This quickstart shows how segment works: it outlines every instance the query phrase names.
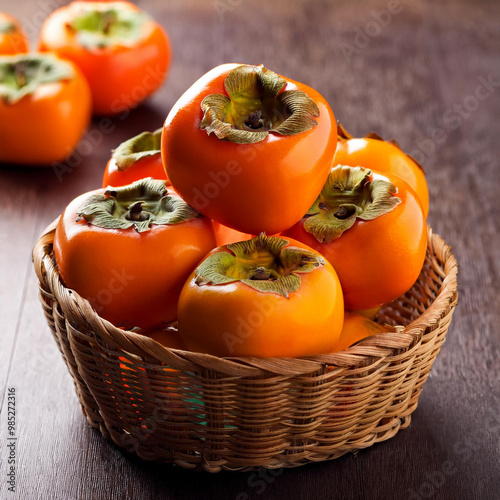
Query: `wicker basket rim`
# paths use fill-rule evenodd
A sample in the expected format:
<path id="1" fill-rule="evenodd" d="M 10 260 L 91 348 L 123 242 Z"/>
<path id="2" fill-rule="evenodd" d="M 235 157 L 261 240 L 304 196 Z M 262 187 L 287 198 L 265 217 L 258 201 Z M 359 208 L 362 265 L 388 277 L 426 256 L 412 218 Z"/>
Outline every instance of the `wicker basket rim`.
<path id="1" fill-rule="evenodd" d="M 428 250 L 437 255 L 443 265 L 444 273 L 439 267 L 433 270 L 442 275 L 443 281 L 435 300 L 421 315 L 405 327 L 400 327 L 394 332 L 380 333 L 366 339 L 349 348 L 335 353 L 293 358 L 220 357 L 207 354 L 168 348 L 151 338 L 133 332 L 120 329 L 98 315 L 87 300 L 74 291 L 65 287 L 62 282 L 52 257 L 52 247 L 59 216 L 44 231 L 33 248 L 33 261 L 36 273 L 41 283 L 46 282 L 67 316 L 78 319 L 78 324 L 87 323 L 89 328 L 99 332 L 104 342 L 119 348 L 127 354 L 138 356 L 154 365 L 161 363 L 177 369 L 188 371 L 199 371 L 200 367 L 237 377 L 248 376 L 258 376 L 272 374 L 288 376 L 306 375 L 324 369 L 325 365 L 342 370 L 346 368 L 360 368 L 366 370 L 366 366 L 374 366 L 384 362 L 387 357 L 406 353 L 415 347 L 425 333 L 434 329 L 456 301 L 458 265 L 450 247 L 439 235 L 433 233 L 432 228 L 428 227 Z"/>

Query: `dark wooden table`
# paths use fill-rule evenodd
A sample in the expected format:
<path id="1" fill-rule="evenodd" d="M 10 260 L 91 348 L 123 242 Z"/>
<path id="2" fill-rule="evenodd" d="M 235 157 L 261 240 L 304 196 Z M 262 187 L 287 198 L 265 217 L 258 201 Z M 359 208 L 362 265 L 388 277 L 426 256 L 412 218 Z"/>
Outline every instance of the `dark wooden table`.
<path id="1" fill-rule="evenodd" d="M 310 1 L 188 0 L 136 2 L 160 19 L 172 38 L 175 59 L 166 84 L 155 96 L 124 119 L 114 118 L 112 128 L 103 133 L 100 120 L 94 120 L 82 144 L 81 153 L 71 156 L 64 170 L 32 169 L 5 165 L 0 168 L 0 328 L 0 388 L 2 400 L 0 419 L 0 497 L 26 499 L 197 499 L 255 498 L 286 499 L 500 499 L 500 394 L 499 345 L 500 201 L 499 146 L 500 86 L 499 2 L 474 0 L 378 0 L 370 2 Z M 110 149 L 134 134 L 159 127 L 178 96 L 203 73 L 222 62 L 264 63 L 267 67 L 318 89 L 330 102 L 337 117 L 356 135 L 373 131 L 395 139 L 426 166 L 431 196 L 430 224 L 452 247 L 460 265 L 458 306 L 447 339 L 426 384 L 410 427 L 386 442 L 330 462 L 271 472 L 207 474 L 149 463 L 126 455 L 89 426 L 81 413 L 70 378 L 43 317 L 37 295 L 36 278 L 31 265 L 31 250 L 42 229 L 78 194 L 99 186 Z M 1 0 L 0 9 L 20 17 L 33 40 L 46 13 L 60 3 L 55 0 Z M 15 388 L 17 417 L 17 493 L 7 492 L 7 388 Z"/>

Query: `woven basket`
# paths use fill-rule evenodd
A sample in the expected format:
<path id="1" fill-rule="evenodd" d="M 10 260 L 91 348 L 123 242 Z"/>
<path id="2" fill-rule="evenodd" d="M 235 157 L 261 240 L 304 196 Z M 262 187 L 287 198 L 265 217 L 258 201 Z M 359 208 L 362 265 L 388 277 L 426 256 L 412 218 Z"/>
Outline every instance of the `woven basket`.
<path id="1" fill-rule="evenodd" d="M 82 409 L 90 424 L 118 445 L 146 460 L 157 460 L 189 468 L 201 468 L 213 472 L 238 469 L 291 467 L 334 458 L 388 439 L 410 424 L 411 414 L 416 409 L 421 389 L 445 338 L 457 299 L 457 264 L 449 246 L 429 229 L 426 261 L 420 277 L 411 290 L 379 313 L 379 321 L 402 326 L 397 332 L 377 334 L 342 352 L 301 358 L 220 358 L 209 355 L 165 348 L 150 338 L 118 329 L 97 315 L 88 302 L 62 284 L 51 253 L 56 222 L 49 226 L 35 246 L 33 256 L 40 287 L 40 299 L 49 325 L 73 379 Z"/>

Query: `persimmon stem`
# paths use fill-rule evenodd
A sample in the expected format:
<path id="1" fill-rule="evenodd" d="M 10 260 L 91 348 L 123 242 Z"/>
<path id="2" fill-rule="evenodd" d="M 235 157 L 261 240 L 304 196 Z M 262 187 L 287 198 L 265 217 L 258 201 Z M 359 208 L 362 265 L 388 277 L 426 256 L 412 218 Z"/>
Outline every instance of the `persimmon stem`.
<path id="1" fill-rule="evenodd" d="M 168 193 L 165 182 L 151 178 L 145 178 L 127 186 L 106 189 L 103 194 L 96 194 L 88 197 L 78 211 L 77 217 L 82 217 L 89 223 L 105 229 L 127 229 L 132 227 L 139 232 L 149 231 L 152 225 L 168 225 L 186 222 L 199 216 L 198 212 L 188 205 L 177 195 Z"/>
<path id="2" fill-rule="evenodd" d="M 109 11 L 104 13 L 103 18 L 103 31 L 104 35 L 109 35 L 111 28 L 114 23 L 116 19 L 116 16 L 111 12 Z"/>
<path id="3" fill-rule="evenodd" d="M 352 167 L 339 165 L 332 169 L 326 183 L 318 198 L 306 215 L 304 223 L 304 229 L 315 237 L 320 243 L 329 242 L 339 237 L 353 226 L 357 219 L 364 220 L 372 220 L 393 210 L 402 200 L 396 196 L 398 190 L 388 179 L 380 178 L 374 178 L 370 170 L 360 167 Z"/>
<path id="4" fill-rule="evenodd" d="M 252 129 L 258 129 L 263 127 L 262 112 L 261 110 L 257 110 L 250 115 L 249 115 L 246 121 L 245 120 L 245 125 L 246 125 Z"/>
<path id="5" fill-rule="evenodd" d="M 301 281 L 300 274 L 311 272 L 325 263 L 324 259 L 319 255 L 303 248 L 288 246 L 289 241 L 278 237 L 269 237 L 262 234 L 250 240 L 227 245 L 227 251 L 216 252 L 205 259 L 196 270 L 196 282 L 199 286 L 210 285 L 219 285 L 239 281 L 263 293 L 276 293 L 288 298 L 288 294 L 297 291 L 300 287 Z"/>
<path id="6" fill-rule="evenodd" d="M 126 219 L 133 221 L 144 221 L 149 219 L 149 214 L 145 212 L 143 212 L 143 201 L 139 201 L 135 203 L 129 208 L 129 213 L 127 214 Z"/>
<path id="7" fill-rule="evenodd" d="M 209 134 L 213 133 L 217 138 L 241 144 L 257 143 L 263 140 L 271 133 L 281 135 L 295 135 L 309 130 L 318 125 L 319 109 L 316 103 L 304 92 L 296 89 L 286 90 L 287 82 L 284 78 L 262 66 L 241 65 L 228 73 L 224 83 L 226 94 L 209 94 L 202 100 L 201 107 L 204 115 L 199 127 Z"/>
<path id="8" fill-rule="evenodd" d="M 152 19 L 149 15 L 141 11 L 137 11 L 127 8 L 121 6 L 117 3 L 93 2 L 89 2 L 88 5 L 78 7 L 77 14 L 72 18 L 71 22 L 66 24 L 66 28 L 76 36 L 80 44 L 87 48 L 105 48 L 116 44 L 129 43 L 140 39 L 143 35 L 143 27 L 146 22 L 150 22 Z"/>
<path id="9" fill-rule="evenodd" d="M 9 105 L 14 104 L 26 96 L 34 93 L 41 85 L 59 81 L 65 79 L 72 79 L 74 76 L 74 70 L 70 64 L 48 53 L 33 53 L 29 54 L 19 54 L 0 59 L 0 99 Z"/>
<path id="10" fill-rule="evenodd" d="M 14 68 L 16 83 L 19 89 L 26 85 L 26 74 L 25 76 L 26 65 L 24 61 L 19 61 L 15 66 L 15 70 Z"/>
<path id="11" fill-rule="evenodd" d="M 348 210 L 348 208 L 344 206 L 340 206 L 339 208 L 334 214 L 335 218 L 343 220 L 346 219 L 353 215 L 355 213 L 355 209 Z"/>
<path id="12" fill-rule="evenodd" d="M 260 266 L 255 270 L 255 272 L 253 275 L 250 279 L 255 280 L 266 280 L 270 279 L 271 275 L 270 271 L 265 268 L 266 267 Z"/>

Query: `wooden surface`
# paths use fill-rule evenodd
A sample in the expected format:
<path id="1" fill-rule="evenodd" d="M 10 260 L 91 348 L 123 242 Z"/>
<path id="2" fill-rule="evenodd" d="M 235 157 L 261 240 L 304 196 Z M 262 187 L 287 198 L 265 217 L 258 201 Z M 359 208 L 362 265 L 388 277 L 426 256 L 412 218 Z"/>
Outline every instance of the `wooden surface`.
<path id="1" fill-rule="evenodd" d="M 145 1 L 136 2 L 160 19 L 172 38 L 175 59 L 166 84 L 155 96 L 124 119 L 114 118 L 112 132 L 101 133 L 99 120 L 93 121 L 80 156 L 73 156 L 66 172 L 0 166 L 0 327 L 0 397 L 0 498 L 29 499 L 241 499 L 253 498 L 286 499 L 500 499 L 500 400 L 499 339 L 500 208 L 499 139 L 500 92 L 499 37 L 500 4 L 493 0 L 401 1 L 376 0 L 371 2 L 230 0 Z M 427 170 L 431 197 L 430 224 L 452 247 L 459 262 L 459 303 L 445 344 L 425 386 L 410 427 L 384 443 L 334 461 L 271 473 L 196 473 L 144 462 L 126 455 L 89 426 L 82 415 L 68 373 L 43 318 L 30 259 L 31 249 L 41 231 L 76 195 L 99 186 L 110 149 L 137 132 L 158 128 L 179 95 L 207 70 L 223 62 L 262 63 L 280 73 L 313 86 L 329 100 L 336 115 L 352 133 L 360 135 L 373 131 L 397 139 L 405 150 L 418 156 Z M 7 388 L 16 388 L 17 446 L 17 493 L 8 493 L 6 480 Z M 0 8 L 21 18 L 33 39 L 50 2 L 1 0 Z M 390 5 L 394 12 L 389 21 L 386 12 Z M 481 100 L 473 97 L 479 84 Z"/>

